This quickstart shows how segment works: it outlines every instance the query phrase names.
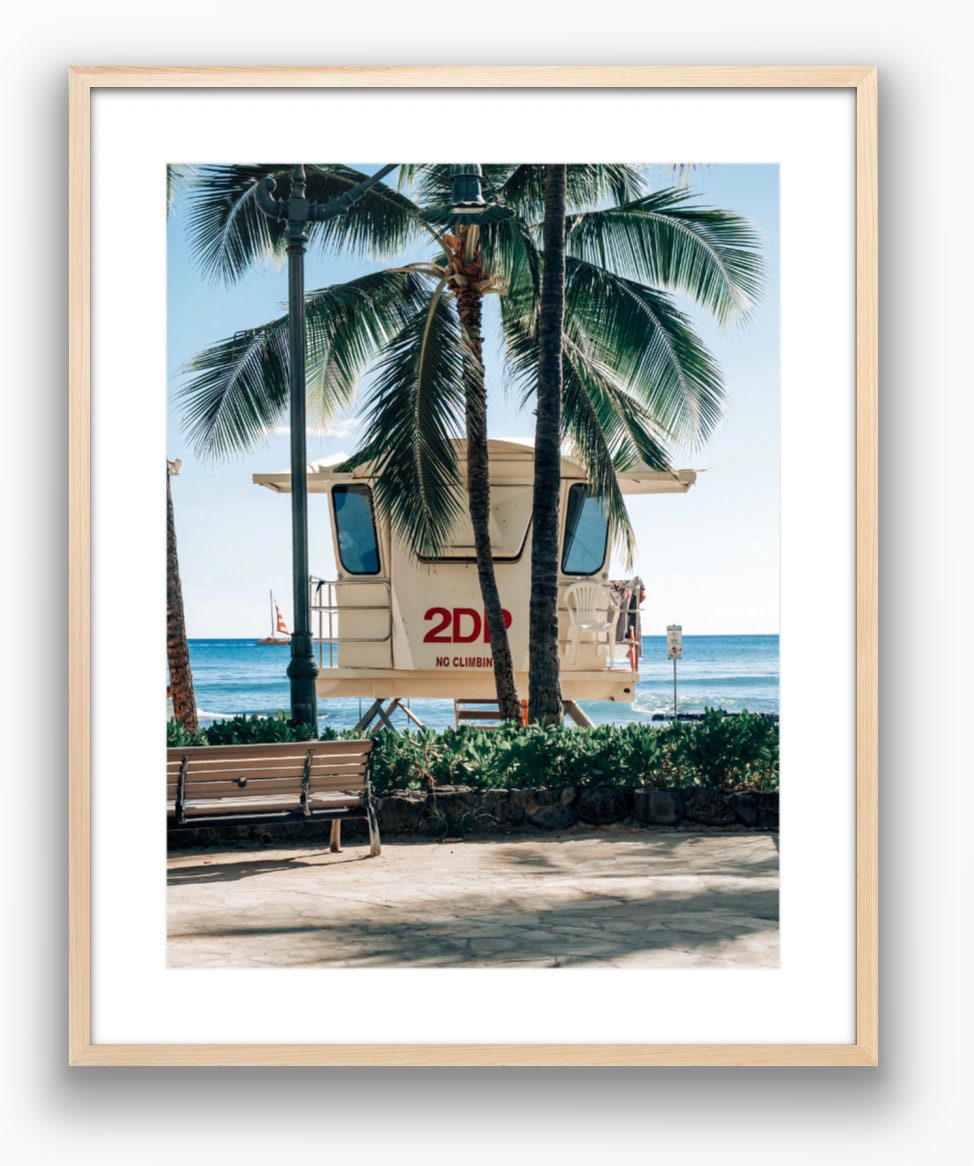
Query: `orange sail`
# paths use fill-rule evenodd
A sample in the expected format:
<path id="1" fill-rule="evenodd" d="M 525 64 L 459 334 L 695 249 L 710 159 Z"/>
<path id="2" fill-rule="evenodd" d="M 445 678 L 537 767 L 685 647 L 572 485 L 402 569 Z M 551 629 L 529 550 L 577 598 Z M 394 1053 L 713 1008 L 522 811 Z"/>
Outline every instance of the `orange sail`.
<path id="1" fill-rule="evenodd" d="M 259 639 L 256 643 L 260 646 L 275 645 L 285 645 L 289 643 L 290 634 L 279 606 L 276 602 L 272 593 L 270 593 L 271 635 Z"/>

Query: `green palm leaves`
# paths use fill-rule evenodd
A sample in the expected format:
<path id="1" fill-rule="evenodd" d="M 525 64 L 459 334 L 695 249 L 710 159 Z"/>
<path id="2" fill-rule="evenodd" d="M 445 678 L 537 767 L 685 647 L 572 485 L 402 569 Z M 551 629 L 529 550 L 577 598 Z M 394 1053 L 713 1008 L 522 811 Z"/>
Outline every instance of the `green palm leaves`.
<path id="1" fill-rule="evenodd" d="M 279 196 L 287 198 L 292 168 L 290 164 L 208 165 L 197 168 L 188 221 L 190 246 L 205 277 L 230 284 L 238 280 L 255 261 L 285 254 L 284 223 L 265 217 L 256 201 L 257 182 L 266 177 L 274 178 Z M 308 226 L 310 244 L 366 255 L 386 254 L 419 239 L 424 230 L 409 199 L 381 183 L 370 190 L 343 215 Z M 344 165 L 307 165 L 307 198 L 313 202 L 325 202 L 347 192 L 368 176 Z"/>
<path id="2" fill-rule="evenodd" d="M 188 363 L 185 370 L 188 378 L 180 391 L 188 434 L 200 454 L 224 457 L 255 446 L 286 417 L 289 380 L 288 319 L 286 315 L 267 324 L 244 330 L 204 350 Z M 382 270 L 343 284 L 310 292 L 306 297 L 308 417 L 322 423 L 336 416 L 353 402 L 359 381 L 381 350 L 398 335 L 424 301 L 426 281 L 414 273 Z"/>
<path id="3" fill-rule="evenodd" d="M 763 269 L 759 234 L 748 221 L 728 211 L 703 207 L 683 188 L 647 193 L 638 166 L 572 165 L 567 167 L 563 439 L 582 460 L 631 551 L 631 536 L 613 473 L 636 462 L 666 469 L 673 446 L 695 447 L 707 439 L 721 419 L 725 396 L 721 372 L 677 298 L 689 299 L 725 327 L 746 320 L 762 290 Z M 393 263 L 406 254 L 412 260 L 308 295 L 308 397 L 321 419 L 348 409 L 367 374 L 366 439 L 356 460 L 371 460 L 378 470 L 377 501 L 418 554 L 431 555 L 441 546 L 464 501 L 454 438 L 463 435 L 462 370 L 471 357 L 453 295 L 458 285 L 444 261 L 451 245 L 421 220 L 422 208 L 449 196 L 448 166 L 427 164 L 401 166 L 398 191 L 380 183 L 342 216 L 310 228 L 311 245 L 349 250 Z M 198 451 L 223 456 L 252 446 L 283 416 L 287 382 L 286 317 L 216 343 L 192 361 L 180 392 L 190 433 Z M 536 385 L 544 165 L 484 165 L 484 193 L 515 209 L 515 218 L 480 229 L 479 246 L 487 291 L 501 290 L 499 320 L 506 349 L 507 374 L 528 401 Z M 188 192 L 190 241 L 203 271 L 214 280 L 232 282 L 256 259 L 282 253 L 281 226 L 260 214 L 253 193 L 258 179 L 271 175 L 285 196 L 289 166 L 257 165 L 200 167 Z M 365 176 L 347 166 L 312 165 L 308 167 L 308 197 L 321 201 L 343 192 Z"/>
<path id="4" fill-rule="evenodd" d="M 722 326 L 746 319 L 762 289 L 763 271 L 759 236 L 752 224 L 734 213 L 693 205 L 691 191 L 671 187 L 620 206 L 577 216 L 570 224 L 566 243 L 567 253 L 603 269 L 658 288 L 665 288 L 685 295 L 713 315 Z"/>
<path id="5" fill-rule="evenodd" d="M 445 291 L 446 281 L 442 279 L 384 351 L 377 379 L 371 392 L 368 411 L 371 436 L 353 462 L 370 462 L 377 475 L 375 493 L 378 508 L 389 516 L 394 530 L 408 538 L 417 554 L 434 557 L 446 541 L 463 505 L 463 485 L 453 440 L 463 436 L 464 394 L 464 344 L 456 311 Z"/>

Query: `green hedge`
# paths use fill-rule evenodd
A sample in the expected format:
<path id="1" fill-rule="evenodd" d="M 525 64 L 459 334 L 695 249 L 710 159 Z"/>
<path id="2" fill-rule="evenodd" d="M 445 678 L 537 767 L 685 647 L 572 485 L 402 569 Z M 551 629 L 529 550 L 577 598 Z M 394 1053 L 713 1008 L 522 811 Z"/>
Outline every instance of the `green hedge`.
<path id="1" fill-rule="evenodd" d="M 632 788 L 671 788 L 704 786 L 712 788 L 774 790 L 778 788 L 779 734 L 777 722 L 772 717 L 744 712 L 733 718 L 709 708 L 701 721 L 660 726 L 637 724 L 578 727 L 504 726 L 494 729 L 470 728 L 396 732 L 385 729 L 377 732 L 373 769 L 373 788 L 380 793 L 389 789 L 452 785 L 492 788 L 605 785 Z M 235 717 L 189 734 L 180 722 L 168 721 L 168 745 L 233 744 L 314 739 L 310 726 L 293 726 L 283 712 L 274 717 Z M 324 729 L 320 739 L 348 738 L 357 734 Z"/>

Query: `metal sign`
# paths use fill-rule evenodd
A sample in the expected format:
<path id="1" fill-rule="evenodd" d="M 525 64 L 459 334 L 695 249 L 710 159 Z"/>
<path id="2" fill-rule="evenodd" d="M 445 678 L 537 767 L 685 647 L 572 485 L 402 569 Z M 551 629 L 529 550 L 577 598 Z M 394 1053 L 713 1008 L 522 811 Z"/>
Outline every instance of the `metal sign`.
<path id="1" fill-rule="evenodd" d="M 667 625 L 667 658 L 673 660 L 682 659 L 682 625 Z"/>

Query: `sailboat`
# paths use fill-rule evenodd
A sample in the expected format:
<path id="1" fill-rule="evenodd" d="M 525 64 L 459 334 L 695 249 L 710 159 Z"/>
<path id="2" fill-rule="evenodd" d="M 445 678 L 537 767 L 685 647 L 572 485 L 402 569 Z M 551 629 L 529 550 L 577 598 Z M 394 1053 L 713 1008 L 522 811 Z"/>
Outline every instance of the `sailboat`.
<path id="1" fill-rule="evenodd" d="M 271 591 L 270 596 L 271 622 L 271 636 L 260 638 L 257 642 L 258 646 L 279 645 L 287 645 L 290 641 L 290 635 L 282 614 Z"/>

